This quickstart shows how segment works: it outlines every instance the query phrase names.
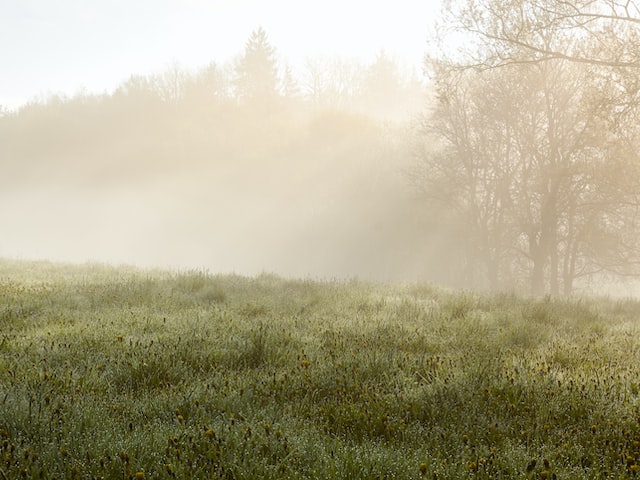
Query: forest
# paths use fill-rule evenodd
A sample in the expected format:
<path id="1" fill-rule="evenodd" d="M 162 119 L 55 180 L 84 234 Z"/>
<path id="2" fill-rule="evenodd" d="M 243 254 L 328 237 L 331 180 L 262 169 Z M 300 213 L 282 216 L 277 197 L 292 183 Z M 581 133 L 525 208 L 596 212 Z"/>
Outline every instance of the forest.
<path id="1" fill-rule="evenodd" d="M 597 291 L 640 274 L 638 162 L 638 12 L 634 3 L 612 0 L 561 2 L 554 0 L 478 0 L 446 3 L 438 30 L 426 45 L 423 72 L 412 71 L 382 50 L 371 64 L 340 58 L 308 58 L 303 68 L 292 69 L 260 26 L 253 31 L 233 63 L 211 63 L 191 72 L 174 63 L 161 73 L 131 76 L 111 93 L 40 97 L 14 111 L 3 110 L 0 120 L 0 152 L 4 165 L 1 217 L 8 225 L 4 249 L 23 257 L 78 259 L 186 267 L 205 266 L 217 272 L 258 273 L 265 271 L 300 277 L 358 277 L 387 282 L 420 280 L 473 289 L 559 295 Z M 45 247 L 36 241 L 46 232 L 50 242 Z"/>
<path id="2" fill-rule="evenodd" d="M 507 1 L 482 0 L 469 2 L 451 2 L 444 23 L 449 26 L 446 35 L 463 37 L 465 46 L 455 55 L 430 57 L 438 102 L 426 129 L 443 145 L 436 154 L 424 156 L 419 177 L 428 193 L 450 208 L 468 228 L 466 262 L 467 277 L 481 276 L 480 282 L 498 290 L 514 282 L 523 284 L 532 294 L 572 294 L 577 284 L 610 277 L 632 277 L 638 274 L 638 120 L 638 9 L 635 3 L 612 0 L 561 2 L 553 0 Z"/>
<path id="3" fill-rule="evenodd" d="M 31 102 L 0 117 L 0 155 L 3 159 L 2 218 L 8 226 L 2 243 L 21 256 L 76 261 L 88 260 L 210 269 L 214 271 L 254 274 L 264 270 L 294 276 L 342 277 L 359 276 L 382 280 L 422 277 L 428 270 L 415 253 L 425 238 L 413 233 L 422 215 L 414 194 L 408 193 L 402 171 L 410 164 L 409 124 L 422 107 L 425 88 L 421 78 L 381 50 L 373 65 L 337 58 L 311 58 L 296 79 L 260 27 L 253 32 L 234 65 L 212 63 L 192 72 L 175 63 L 159 74 L 133 75 L 111 93 L 99 94 L 81 92 L 69 98 L 55 95 Z M 38 239 L 48 237 L 46 248 Z"/>

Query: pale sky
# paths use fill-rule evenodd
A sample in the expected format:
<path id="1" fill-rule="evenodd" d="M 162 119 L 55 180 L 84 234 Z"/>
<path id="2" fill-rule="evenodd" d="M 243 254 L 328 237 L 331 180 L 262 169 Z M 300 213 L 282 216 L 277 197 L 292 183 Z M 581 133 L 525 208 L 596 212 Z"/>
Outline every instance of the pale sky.
<path id="1" fill-rule="evenodd" d="M 315 1 L 295 0 L 0 0 L 0 106 L 14 108 L 35 97 L 56 93 L 71 95 L 82 89 L 96 93 L 108 92 L 132 74 L 151 74 L 161 72 L 176 61 L 185 69 L 200 67 L 212 61 L 226 63 L 240 53 L 252 30 L 260 26 L 265 29 L 281 60 L 294 66 L 303 64 L 306 57 L 337 56 L 347 59 L 372 60 L 381 49 L 420 71 L 430 29 L 439 9 L 440 0 L 396 0 L 392 1 L 332 0 Z"/>

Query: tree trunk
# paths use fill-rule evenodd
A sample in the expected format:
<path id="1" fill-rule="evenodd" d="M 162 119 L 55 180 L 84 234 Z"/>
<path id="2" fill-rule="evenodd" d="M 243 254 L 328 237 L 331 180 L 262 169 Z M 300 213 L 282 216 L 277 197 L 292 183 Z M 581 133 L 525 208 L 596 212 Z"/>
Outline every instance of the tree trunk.
<path id="1" fill-rule="evenodd" d="M 540 296 L 544 294 L 544 263 L 543 259 L 536 259 L 534 263 L 532 271 L 531 284 L 531 291 L 532 295 L 536 296 Z"/>
<path id="2" fill-rule="evenodd" d="M 573 283 L 575 279 L 576 257 L 575 240 L 571 240 L 573 241 L 568 242 L 567 249 L 565 256 L 563 271 L 563 292 L 565 296 L 570 296 L 573 291 Z"/>
<path id="3" fill-rule="evenodd" d="M 488 258 L 486 262 L 487 274 L 489 285 L 490 291 L 497 292 L 499 288 L 499 271 L 498 262 L 492 258 Z"/>
<path id="4" fill-rule="evenodd" d="M 545 256 L 542 247 L 540 237 L 539 239 L 536 231 L 529 233 L 529 252 L 533 264 L 531 272 L 531 295 L 538 296 L 544 294 L 544 276 Z"/>
<path id="5" fill-rule="evenodd" d="M 554 191 L 549 199 L 548 214 L 548 218 L 546 219 L 547 243 L 546 241 L 550 265 L 549 272 L 549 282 L 551 295 L 557 296 L 560 294 L 559 275 L 558 237 L 557 228 L 558 218 L 555 192 Z"/>
<path id="6" fill-rule="evenodd" d="M 554 242 L 554 245 L 551 251 L 550 260 L 550 270 L 549 274 L 550 284 L 550 293 L 555 296 L 559 296 L 560 292 L 560 288 L 558 274 L 559 276 L 558 265 L 558 256 L 557 249 Z"/>

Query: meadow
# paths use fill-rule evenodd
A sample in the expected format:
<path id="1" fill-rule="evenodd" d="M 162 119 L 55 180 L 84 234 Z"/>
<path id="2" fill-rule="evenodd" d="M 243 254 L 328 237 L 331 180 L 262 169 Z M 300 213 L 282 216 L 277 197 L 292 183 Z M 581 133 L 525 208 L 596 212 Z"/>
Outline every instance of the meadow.
<path id="1" fill-rule="evenodd" d="M 0 479 L 176 479 L 193 478 L 263 479 L 417 479 L 504 478 L 579 479 L 634 478 L 640 469 L 640 302 L 634 300 L 527 298 L 509 294 L 483 295 L 425 285 L 382 285 L 356 281 L 287 280 L 267 273 L 253 278 L 193 271 L 178 273 L 96 265 L 76 266 L 4 260 L 0 262 Z"/>

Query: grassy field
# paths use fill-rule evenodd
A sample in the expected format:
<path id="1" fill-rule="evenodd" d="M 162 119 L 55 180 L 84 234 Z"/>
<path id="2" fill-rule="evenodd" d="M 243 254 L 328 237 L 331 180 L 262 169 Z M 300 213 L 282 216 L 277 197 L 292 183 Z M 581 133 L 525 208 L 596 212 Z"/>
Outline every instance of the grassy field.
<path id="1" fill-rule="evenodd" d="M 252 278 L 208 275 L 200 272 L 182 274 L 96 266 L 74 267 L 3 260 L 0 264 L 0 479 L 259 478 L 377 479 L 544 478 L 574 479 L 633 478 L 640 469 L 640 303 L 628 300 L 526 299 L 510 295 L 484 296 L 421 285 L 383 286 L 357 282 L 288 281 L 268 274 Z"/>

